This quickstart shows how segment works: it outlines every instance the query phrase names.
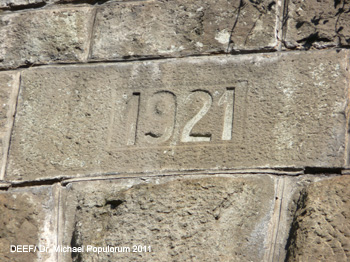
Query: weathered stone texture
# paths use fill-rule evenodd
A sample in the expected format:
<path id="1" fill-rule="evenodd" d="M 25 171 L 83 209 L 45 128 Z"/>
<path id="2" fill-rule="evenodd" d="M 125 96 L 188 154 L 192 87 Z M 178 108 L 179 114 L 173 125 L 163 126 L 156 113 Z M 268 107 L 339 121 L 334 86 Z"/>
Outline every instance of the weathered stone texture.
<path id="1" fill-rule="evenodd" d="M 34 6 L 38 5 L 45 4 L 49 1 L 45 0 L 0 0 L 0 8 L 5 9 L 10 9 L 16 7 Z"/>
<path id="2" fill-rule="evenodd" d="M 104 1 L 94 0 L 84 0 L 86 1 L 78 0 L 0 0 L 0 9 L 9 10 L 7 9 L 13 10 L 31 8 L 37 8 L 42 7 L 48 5 L 57 4 L 78 3 L 83 3 L 94 4 L 103 2 Z M 131 0 L 113 0 L 113 2 L 122 2 L 129 1 Z M 146 0 L 137 0 L 140 1 L 148 1 Z"/>
<path id="3" fill-rule="evenodd" d="M 198 1 L 182 0 L 175 1 L 162 1 L 119 3 L 106 5 L 98 9 L 94 30 L 92 55 L 90 59 L 121 59 L 133 57 L 166 56 L 182 56 L 194 54 L 216 53 L 229 52 L 233 50 L 271 49 L 277 44 L 275 40 L 276 6 L 276 2 L 268 0 L 258 1 L 243 1 L 240 7 L 240 1 L 230 0 L 209 1 L 205 0 Z"/>
<path id="4" fill-rule="evenodd" d="M 321 48 L 325 47 L 343 45 L 350 45 L 350 29 L 348 25 L 350 24 L 350 2 L 345 0 L 334 1 L 328 0 L 310 0 L 306 1 L 298 0 L 289 0 L 288 13 L 284 15 L 288 18 L 286 32 L 285 45 L 289 48 L 294 48 L 307 49 L 311 47 Z"/>
<path id="5" fill-rule="evenodd" d="M 92 23 L 92 9 L 88 7 L 82 7 L 74 9 L 67 8 L 40 10 L 28 12 L 7 14 L 0 16 L 0 68 L 12 68 L 24 65 L 58 62 L 77 62 L 85 60 L 87 56 L 89 45 L 90 24 Z"/>
<path id="6" fill-rule="evenodd" d="M 277 215 L 273 217 L 274 219 L 273 229 L 275 234 L 273 236 L 270 240 L 272 244 L 269 255 L 269 259 L 264 261 L 286 262 L 286 255 L 288 251 L 286 248 L 290 235 L 290 231 L 293 221 L 295 213 L 298 207 L 298 202 L 302 191 L 310 184 L 324 179 L 328 176 L 335 176 L 334 174 L 318 175 L 312 175 L 293 176 L 279 176 L 276 180 L 276 200 L 275 205 L 278 204 Z"/>
<path id="7" fill-rule="evenodd" d="M 16 104 L 19 85 L 19 73 L 13 73 L 1 72 L 0 75 L 0 137 L 0 166 L 1 170 L 0 177 L 0 181 L 3 177 L 4 171 L 8 150 L 10 132 L 12 127 Z"/>
<path id="8" fill-rule="evenodd" d="M 40 186 L 41 187 L 12 190 L 7 192 L 0 192 L 0 261 L 7 261 L 21 262 L 26 261 L 56 261 L 54 251 L 54 245 L 57 245 L 56 240 L 57 231 L 56 228 L 57 224 L 54 209 L 55 202 L 53 192 L 51 187 Z M 11 252 L 11 245 L 31 245 L 38 246 L 40 245 L 48 247 L 48 252 L 32 252 L 28 253 L 18 252 Z"/>
<path id="9" fill-rule="evenodd" d="M 218 177 L 206 177 L 176 180 L 166 182 L 159 180 L 148 183 L 134 184 L 130 182 L 112 182 L 114 181 L 73 183 L 66 193 L 66 200 L 61 203 L 66 206 L 64 213 L 66 222 L 64 235 L 66 244 L 77 247 L 90 245 L 97 246 L 130 247 L 134 245 L 151 246 L 153 252 L 127 253 L 97 253 L 88 252 L 67 254 L 64 261 L 95 261 L 96 259 L 106 261 L 230 261 L 262 261 L 266 250 L 266 241 L 274 200 L 274 180 L 267 176 L 261 176 L 257 178 L 247 176 L 238 178 Z"/>
<path id="10" fill-rule="evenodd" d="M 350 189 L 349 191 L 350 176 L 343 176 L 335 178 L 329 179 L 313 183 L 302 192 L 293 224 L 289 241 L 289 245 L 287 261 L 349 261 L 350 257 Z"/>
<path id="11" fill-rule="evenodd" d="M 178 59 L 153 62 L 140 62 L 79 67 L 73 66 L 30 69 L 23 72 L 19 102 L 11 144 L 7 180 L 28 180 L 66 175 L 70 176 L 119 172 L 146 172 L 164 170 L 216 169 L 293 166 L 342 167 L 345 161 L 345 155 L 348 83 L 347 79 L 348 51 L 325 51 L 320 53 L 296 53 L 253 55 L 230 57 Z"/>

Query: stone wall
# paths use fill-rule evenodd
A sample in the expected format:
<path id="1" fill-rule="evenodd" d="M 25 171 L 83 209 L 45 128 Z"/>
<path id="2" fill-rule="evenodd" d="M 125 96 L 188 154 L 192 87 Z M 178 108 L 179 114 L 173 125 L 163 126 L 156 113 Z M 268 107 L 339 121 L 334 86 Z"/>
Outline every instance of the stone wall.
<path id="1" fill-rule="evenodd" d="M 117 1 L 111 0 L 0 0 L 0 137 L 1 145 L 0 204 L 0 261 L 46 261 L 50 262 L 109 261 L 350 261 L 349 92 L 350 2 L 343 0 L 258 0 L 172 0 Z"/>

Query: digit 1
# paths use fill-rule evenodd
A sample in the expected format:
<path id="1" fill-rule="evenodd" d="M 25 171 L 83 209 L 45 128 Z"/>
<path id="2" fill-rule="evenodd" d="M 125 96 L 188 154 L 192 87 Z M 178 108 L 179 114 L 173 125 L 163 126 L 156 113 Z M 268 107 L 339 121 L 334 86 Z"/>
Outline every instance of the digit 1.
<path id="1" fill-rule="evenodd" d="M 127 138 L 127 145 L 135 145 L 136 140 L 137 128 L 138 120 L 139 116 L 140 98 L 140 93 L 138 92 L 134 92 L 131 99 L 130 99 L 128 103 L 130 103 L 129 110 L 127 114 L 127 119 L 129 120 L 127 130 L 128 137 Z"/>
<path id="2" fill-rule="evenodd" d="M 219 105 L 223 105 L 224 104 L 226 105 L 225 109 L 224 118 L 223 131 L 222 136 L 222 140 L 231 140 L 232 138 L 233 123 L 234 105 L 234 88 L 229 87 L 231 88 L 227 88 L 223 96 L 221 97 L 219 101 Z"/>

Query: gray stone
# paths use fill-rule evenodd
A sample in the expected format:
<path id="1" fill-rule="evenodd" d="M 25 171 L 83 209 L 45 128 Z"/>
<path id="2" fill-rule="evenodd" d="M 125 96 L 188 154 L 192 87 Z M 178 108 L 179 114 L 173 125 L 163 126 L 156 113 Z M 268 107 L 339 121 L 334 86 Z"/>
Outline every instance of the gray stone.
<path id="1" fill-rule="evenodd" d="M 49 0 L 0 0 L 0 9 L 9 9 L 31 7 L 40 7 L 45 5 L 50 2 L 52 2 Z"/>
<path id="2" fill-rule="evenodd" d="M 276 2 L 271 0 L 255 1 L 244 1 L 240 8 L 240 1 L 232 0 L 220 0 L 215 2 L 206 0 L 197 1 L 183 0 L 176 1 L 159 1 L 120 3 L 114 3 L 103 6 L 98 9 L 94 29 L 92 54 L 91 59 L 102 60 L 118 60 L 126 58 L 158 56 L 183 56 L 197 54 L 201 54 L 231 52 L 233 50 L 272 49 L 277 45 L 275 37 L 276 13 Z"/>
<path id="3" fill-rule="evenodd" d="M 38 8 L 55 4 L 80 3 L 82 3 L 95 4 L 102 1 L 96 0 L 88 0 L 84 1 L 80 0 L 0 0 L 0 9 L 7 10 L 17 10 L 31 8 Z M 131 0 L 113 0 L 113 2 L 122 2 L 129 1 Z M 137 0 L 140 1 L 147 1 L 145 0 Z"/>
<path id="4" fill-rule="evenodd" d="M 56 256 L 53 248 L 57 245 L 57 232 L 56 227 L 57 225 L 55 209 L 56 203 L 55 199 L 56 197 L 52 186 L 42 186 L 33 188 L 25 188 L 8 191 L 0 192 L 0 256 L 2 261 L 12 261 L 16 262 L 29 261 L 56 261 Z M 30 245 L 33 248 L 37 247 L 36 252 L 11 252 L 12 251 L 18 251 L 13 246 L 23 247 L 23 245 Z M 47 247 L 47 252 L 38 252 L 44 251 L 43 247 Z M 30 246 L 27 246 L 28 251 Z"/>
<path id="5" fill-rule="evenodd" d="M 324 1 L 312 0 L 305 1 L 299 0 L 290 0 L 288 8 L 288 13 L 284 15 L 288 17 L 286 32 L 285 43 L 287 48 L 292 48 L 307 49 L 311 47 L 320 48 L 341 45 L 350 45 L 350 30 L 349 26 L 350 20 L 350 2 L 343 0 L 336 1 L 330 0 L 322 0 Z"/>
<path id="6" fill-rule="evenodd" d="M 0 8 L 5 9 L 10 9 L 14 7 L 22 6 L 33 5 L 41 5 L 39 4 L 44 3 L 47 1 L 41 0 L 0 0 Z"/>
<path id="7" fill-rule="evenodd" d="M 7 174 L 6 179 L 15 181 L 65 176 L 80 176 L 126 172 L 145 172 L 203 170 L 221 170 L 242 168 L 277 167 L 341 167 L 345 165 L 346 149 L 348 90 L 347 73 L 348 51 L 323 51 L 323 52 L 268 54 L 191 58 L 160 61 L 94 65 L 32 68 L 23 72 L 19 102 L 11 144 Z"/>
<path id="8" fill-rule="evenodd" d="M 90 27 L 92 22 L 92 9 L 89 7 L 81 7 L 79 8 L 69 8 L 49 9 L 18 13 L 3 14 L 0 18 L 0 68 L 12 68 L 25 65 L 59 62 L 77 62 L 86 60 L 89 50 Z"/>
<path id="9" fill-rule="evenodd" d="M 287 261 L 349 261 L 350 253 L 350 192 L 349 190 L 350 176 L 342 176 L 313 183 L 302 192 L 295 215 L 289 240 L 288 254 Z"/>
<path id="10" fill-rule="evenodd" d="M 65 215 L 64 220 L 63 245 L 69 245 L 76 248 L 83 247 L 85 252 L 61 254 L 60 261 L 206 261 L 263 261 L 266 249 L 266 240 L 269 235 L 269 223 L 272 214 L 274 202 L 274 180 L 267 176 L 262 176 L 256 177 L 249 176 L 232 178 L 220 176 L 208 177 L 197 177 L 177 179 L 155 179 L 148 183 L 130 180 L 82 182 L 69 185 L 61 200 L 62 207 Z M 87 250 L 88 245 L 99 247 L 129 247 L 131 251 L 126 251 L 122 253 L 104 252 L 97 254 Z M 134 245 L 145 247 L 147 252 L 132 252 Z"/>
<path id="11" fill-rule="evenodd" d="M 0 72 L 0 126 L 0 166 L 1 170 L 0 175 L 0 180 L 2 180 L 4 175 L 7 156 L 11 130 L 13 123 L 15 110 L 19 85 L 19 73 Z"/>

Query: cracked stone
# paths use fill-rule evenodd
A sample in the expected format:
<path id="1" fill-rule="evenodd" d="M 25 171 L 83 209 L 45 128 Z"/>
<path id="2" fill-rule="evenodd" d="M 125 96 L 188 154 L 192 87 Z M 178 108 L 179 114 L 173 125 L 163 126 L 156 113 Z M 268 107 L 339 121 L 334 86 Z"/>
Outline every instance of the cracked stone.
<path id="1" fill-rule="evenodd" d="M 299 0 L 289 0 L 288 13 L 284 16 L 288 16 L 286 36 L 284 40 L 287 48 L 309 49 L 310 48 L 323 48 L 335 46 L 346 46 L 350 45 L 350 29 L 348 25 L 350 24 L 350 3 L 345 0 L 334 1 L 332 0 L 326 0 L 322 1 L 314 0 L 305 1 Z"/>
<path id="2" fill-rule="evenodd" d="M 98 9 L 95 23 L 91 59 L 100 60 L 126 59 L 134 57 L 165 56 L 183 56 L 201 54 L 231 52 L 233 50 L 273 49 L 276 44 L 275 39 L 275 32 L 276 6 L 274 1 L 260 1 L 260 3 L 253 3 L 249 1 L 243 1 L 244 5 L 240 6 L 240 2 L 235 0 L 220 0 L 215 2 L 204 0 L 198 1 L 178 0 L 176 1 L 155 1 L 142 3 L 138 2 L 106 4 Z"/>

